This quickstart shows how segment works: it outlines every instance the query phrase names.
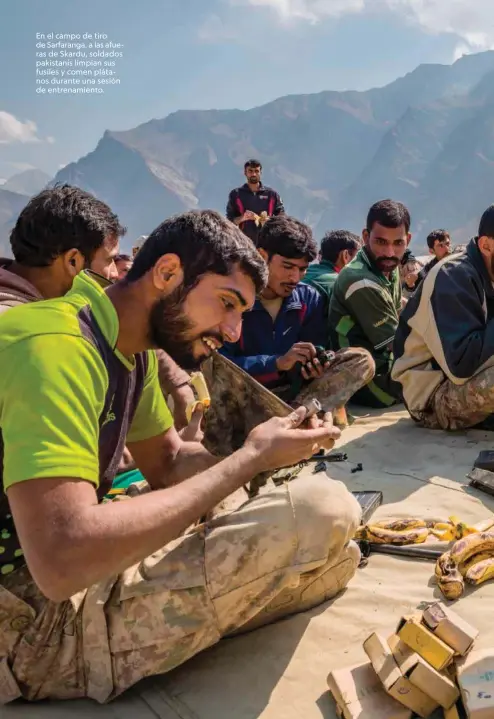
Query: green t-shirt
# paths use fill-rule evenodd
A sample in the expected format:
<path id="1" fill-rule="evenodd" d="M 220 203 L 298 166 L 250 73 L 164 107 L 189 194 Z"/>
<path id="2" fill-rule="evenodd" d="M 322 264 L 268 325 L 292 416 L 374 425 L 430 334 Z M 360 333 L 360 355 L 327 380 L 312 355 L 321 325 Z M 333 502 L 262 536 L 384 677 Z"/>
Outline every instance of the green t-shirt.
<path id="1" fill-rule="evenodd" d="M 118 318 L 115 308 L 103 289 L 89 273 L 83 273 L 76 278 L 72 290 L 63 298 L 24 305 L 10 310 L 0 317 L 0 427 L 4 442 L 3 485 L 5 491 L 15 483 L 45 477 L 73 477 L 89 481 L 98 487 L 100 475 L 100 416 L 104 408 L 109 382 L 108 370 L 102 355 L 88 337 L 80 320 L 82 313 L 88 311 L 119 362 L 118 367 L 128 377 L 136 365 L 135 357 L 125 358 L 116 348 L 118 333 Z M 165 432 L 174 424 L 159 384 L 155 352 L 149 352 L 142 390 L 127 437 L 127 441 L 141 441 Z M 5 510 L 5 501 L 0 517 L 0 561 L 7 559 L 0 567 L 0 574 L 12 565 L 12 548 L 1 541 L 13 528 Z M 103 423 L 114 421 L 115 416 L 110 409 Z"/>
<path id="2" fill-rule="evenodd" d="M 336 270 L 334 264 L 326 260 L 322 260 L 322 262 L 311 264 L 308 268 L 303 280 L 303 282 L 312 286 L 320 292 L 326 298 L 328 309 L 334 285 L 338 276 L 338 272 Z"/>

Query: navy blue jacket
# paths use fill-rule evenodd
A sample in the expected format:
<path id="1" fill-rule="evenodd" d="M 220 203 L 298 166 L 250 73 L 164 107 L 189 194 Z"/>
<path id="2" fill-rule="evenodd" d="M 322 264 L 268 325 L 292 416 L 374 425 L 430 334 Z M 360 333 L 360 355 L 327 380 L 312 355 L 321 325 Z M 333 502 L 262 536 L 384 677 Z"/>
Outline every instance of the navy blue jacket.
<path id="1" fill-rule="evenodd" d="M 300 283 L 290 296 L 284 300 L 275 322 L 259 300 L 257 300 L 252 310 L 244 314 L 241 338 L 237 343 L 225 343 L 221 352 L 267 388 L 272 388 L 284 383 L 283 373 L 278 373 L 275 360 L 288 352 L 295 343 L 302 341 L 326 347 L 327 341 L 327 321 L 325 317 L 325 308 L 324 299 L 313 287 Z"/>

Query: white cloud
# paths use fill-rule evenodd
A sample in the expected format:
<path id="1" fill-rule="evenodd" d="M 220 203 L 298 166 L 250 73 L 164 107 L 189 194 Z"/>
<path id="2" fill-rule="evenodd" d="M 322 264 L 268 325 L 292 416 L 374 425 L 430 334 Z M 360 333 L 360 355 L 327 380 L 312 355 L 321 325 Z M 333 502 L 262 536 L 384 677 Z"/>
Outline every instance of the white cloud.
<path id="1" fill-rule="evenodd" d="M 39 142 L 41 141 L 37 134 L 37 128 L 35 122 L 28 120 L 25 122 L 20 121 L 14 116 L 8 112 L 0 111 L 0 144 L 8 144 L 16 142 L 26 143 L 31 142 Z"/>
<path id="2" fill-rule="evenodd" d="M 281 20 L 286 21 L 297 19 L 305 20 L 314 23 L 326 17 L 338 17 L 345 14 L 360 12 L 365 8 L 366 0 L 231 0 L 232 4 L 247 4 L 253 6 L 270 8 L 275 11 Z"/>
<path id="3" fill-rule="evenodd" d="M 27 143 L 37 143 L 46 142 L 52 145 L 56 139 L 50 136 L 46 138 L 40 138 L 38 134 L 38 130 L 35 122 L 28 120 L 24 122 L 18 119 L 13 115 L 5 111 L 0 111 L 0 144 Z"/>
<path id="4" fill-rule="evenodd" d="M 269 8 L 275 12 L 281 21 L 300 20 L 316 23 L 326 18 L 335 18 L 352 13 L 389 10 L 433 34 L 447 33 L 456 35 L 463 40 L 456 51 L 469 52 L 494 48 L 494 2 L 490 0 L 476 0 L 469 2 L 462 0 L 230 0 L 230 4 L 239 4 Z"/>

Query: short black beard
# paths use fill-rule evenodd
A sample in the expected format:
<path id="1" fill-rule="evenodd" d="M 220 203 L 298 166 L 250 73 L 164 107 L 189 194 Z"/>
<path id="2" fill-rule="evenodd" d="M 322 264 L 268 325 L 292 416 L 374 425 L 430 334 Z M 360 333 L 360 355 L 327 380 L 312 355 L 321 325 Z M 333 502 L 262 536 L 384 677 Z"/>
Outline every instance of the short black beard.
<path id="1" fill-rule="evenodd" d="M 177 288 L 168 296 L 157 301 L 151 310 L 149 320 L 149 337 L 153 346 L 163 350 L 182 368 L 189 371 L 193 371 L 199 368 L 202 359 L 196 359 L 193 354 L 193 340 L 191 340 L 193 325 L 183 311 L 184 304 L 187 293 L 183 288 Z"/>

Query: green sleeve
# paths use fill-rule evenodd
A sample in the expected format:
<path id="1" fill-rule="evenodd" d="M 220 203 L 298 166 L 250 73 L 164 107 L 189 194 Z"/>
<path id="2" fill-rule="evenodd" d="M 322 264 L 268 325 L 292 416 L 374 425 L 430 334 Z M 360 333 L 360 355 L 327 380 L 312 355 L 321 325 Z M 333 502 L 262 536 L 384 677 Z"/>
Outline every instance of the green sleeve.
<path id="1" fill-rule="evenodd" d="M 367 279 L 362 279 L 350 284 L 345 293 L 345 304 L 376 352 L 384 351 L 392 344 L 398 324 L 398 314 L 391 295 L 378 283 Z"/>
<path id="2" fill-rule="evenodd" d="M 166 403 L 159 383 L 157 358 L 154 351 L 148 352 L 149 362 L 143 390 L 132 424 L 126 440 L 131 443 L 149 439 L 165 432 L 173 426 L 173 418 Z"/>
<path id="3" fill-rule="evenodd" d="M 68 477 L 84 479 L 99 485 L 99 460 L 98 456 L 99 418 L 107 388 L 107 374 L 101 358 L 86 340 L 69 335 L 53 334 L 35 336 L 9 345 L 0 352 L 0 422 L 4 444 L 4 462 L 3 481 L 5 490 L 15 483 L 35 478 L 52 477 Z"/>

